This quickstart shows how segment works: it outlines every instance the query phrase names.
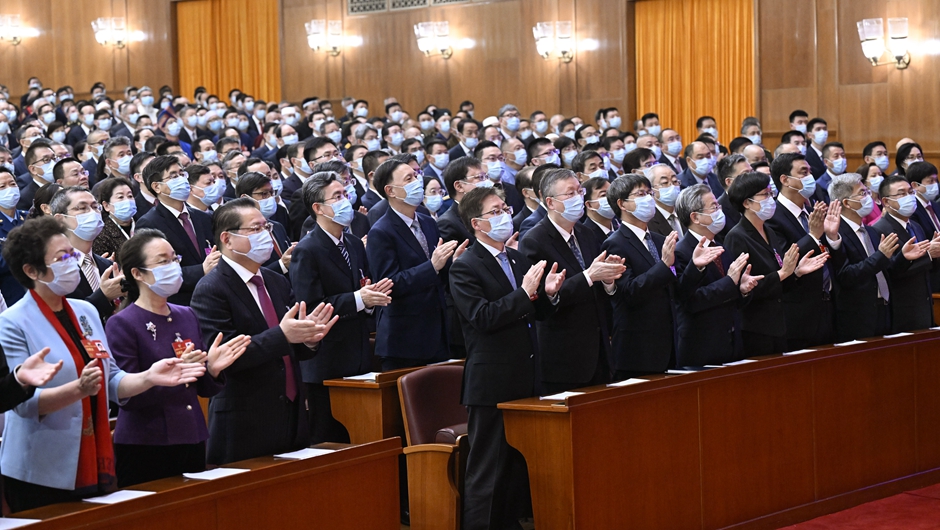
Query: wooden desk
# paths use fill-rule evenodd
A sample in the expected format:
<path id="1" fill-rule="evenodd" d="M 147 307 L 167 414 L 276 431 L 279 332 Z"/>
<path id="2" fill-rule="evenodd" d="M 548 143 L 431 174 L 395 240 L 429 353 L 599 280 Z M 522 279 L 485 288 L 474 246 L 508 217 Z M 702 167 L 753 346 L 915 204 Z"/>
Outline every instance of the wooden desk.
<path id="1" fill-rule="evenodd" d="M 938 325 L 940 325 L 940 294 L 933 294 L 933 306 L 934 322 Z"/>
<path id="2" fill-rule="evenodd" d="M 940 481 L 940 331 L 924 331 L 900 338 L 871 340 L 860 345 L 820 348 L 815 352 L 791 356 L 770 356 L 753 363 L 658 379 L 622 388 L 595 387 L 560 404 L 532 398 L 501 404 L 508 442 L 522 452 L 528 463 L 536 526 L 539 530 L 621 528 L 776 528 Z"/>
<path id="3" fill-rule="evenodd" d="M 128 489 L 158 492 L 153 495 L 112 505 L 102 505 L 80 502 L 59 504 L 17 513 L 12 517 L 44 520 L 24 528 L 43 530 L 91 528 L 98 530 L 187 530 L 283 528 L 359 529 L 368 528 L 399 530 L 398 456 L 401 452 L 401 440 L 389 439 L 365 445 L 321 444 L 316 447 L 341 449 L 334 453 L 305 460 L 287 460 L 264 457 L 229 464 L 223 467 L 252 469 L 250 472 L 210 481 L 184 479 L 180 476 L 138 485 Z"/>
<path id="4" fill-rule="evenodd" d="M 333 417 L 345 426 L 349 433 L 351 443 L 359 444 L 397 436 L 405 439 L 404 427 L 397 385 L 398 378 L 424 367 L 415 367 L 378 373 L 374 381 L 338 379 L 324 381 L 324 385 L 329 388 Z M 439 364 L 454 364 L 463 365 L 463 359 Z"/>

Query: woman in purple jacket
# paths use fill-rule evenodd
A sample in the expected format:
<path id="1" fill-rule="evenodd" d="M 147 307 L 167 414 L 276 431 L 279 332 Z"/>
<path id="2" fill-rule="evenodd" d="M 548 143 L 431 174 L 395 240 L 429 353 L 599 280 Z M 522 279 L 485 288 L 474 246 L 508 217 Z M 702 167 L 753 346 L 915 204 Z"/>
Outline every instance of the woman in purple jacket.
<path id="1" fill-rule="evenodd" d="M 125 276 L 124 285 L 127 295 L 123 309 L 107 321 L 106 333 L 116 364 L 128 373 L 135 373 L 161 359 L 177 356 L 188 362 L 207 362 L 207 372 L 195 384 L 168 388 L 154 388 L 132 398 L 120 409 L 113 437 L 118 486 L 122 487 L 190 472 L 205 470 L 205 443 L 208 437 L 207 426 L 197 396 L 209 397 L 218 393 L 223 385 L 222 372 L 246 350 L 251 338 L 243 334 L 222 345 L 220 333 L 206 354 L 197 317 L 189 307 L 168 304 L 167 299 L 178 291 L 183 281 L 178 256 L 160 231 L 142 228 L 122 246 L 118 261 Z"/>

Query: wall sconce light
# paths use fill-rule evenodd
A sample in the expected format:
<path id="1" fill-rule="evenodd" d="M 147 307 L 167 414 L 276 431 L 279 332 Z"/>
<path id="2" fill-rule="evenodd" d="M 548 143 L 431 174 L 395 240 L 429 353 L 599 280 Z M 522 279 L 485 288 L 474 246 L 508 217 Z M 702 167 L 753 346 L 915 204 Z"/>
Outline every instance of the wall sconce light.
<path id="1" fill-rule="evenodd" d="M 338 56 L 341 52 L 343 41 L 342 21 L 336 20 L 331 20 L 315 19 L 305 24 L 307 35 L 308 46 L 315 52 L 324 49 L 333 57 Z"/>
<path id="2" fill-rule="evenodd" d="M 95 34 L 96 41 L 100 44 L 106 46 L 110 45 L 120 49 L 125 47 L 128 39 L 128 34 L 125 23 L 125 17 L 102 17 L 92 22 L 92 27 Z"/>
<path id="3" fill-rule="evenodd" d="M 857 27 L 863 53 L 873 66 L 879 66 L 893 64 L 899 69 L 905 69 L 909 66 L 911 59 L 908 49 L 908 18 L 888 18 L 888 25 L 889 40 L 888 51 L 894 57 L 894 61 L 881 62 L 880 59 L 886 49 L 884 37 L 883 18 L 867 19 L 857 22 Z"/>
<path id="4" fill-rule="evenodd" d="M 39 35 L 38 30 L 22 27 L 21 22 L 20 15 L 0 15 L 0 41 L 6 41 L 15 46 L 21 43 L 23 37 L 34 37 Z"/>
<path id="5" fill-rule="evenodd" d="M 539 22 L 532 28 L 538 52 L 540 56 L 547 60 L 552 56 L 553 51 L 557 51 L 559 60 L 565 63 L 570 63 L 573 58 L 573 53 L 574 41 L 572 33 L 572 21 L 558 21 L 554 23 L 550 22 Z"/>
<path id="6" fill-rule="evenodd" d="M 446 60 L 453 56 L 453 51 L 449 34 L 449 21 L 440 21 L 438 22 L 424 22 L 414 25 L 414 29 L 419 50 L 427 56 L 439 55 Z"/>

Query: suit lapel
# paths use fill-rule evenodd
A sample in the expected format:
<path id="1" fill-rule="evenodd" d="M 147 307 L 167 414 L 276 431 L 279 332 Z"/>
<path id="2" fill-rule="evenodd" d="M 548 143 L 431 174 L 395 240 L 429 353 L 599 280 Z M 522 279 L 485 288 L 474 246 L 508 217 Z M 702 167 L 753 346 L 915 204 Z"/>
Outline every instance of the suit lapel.
<path id="1" fill-rule="evenodd" d="M 285 297 L 285 293 L 276 287 L 276 281 L 273 277 L 279 275 L 271 270 L 263 267 L 258 270 L 264 281 L 265 287 L 275 309 L 279 322 L 289 309 L 289 299 Z M 313 307 L 307 307 L 308 314 L 313 311 Z"/>
<path id="2" fill-rule="evenodd" d="M 469 249 L 471 250 L 481 262 L 483 267 L 489 271 L 489 272 L 504 289 L 508 292 L 514 291 L 510 283 L 508 278 L 502 268 L 497 262 L 497 258 L 492 255 L 489 250 L 480 245 L 475 245 Z M 512 265 L 509 266 L 512 270 Z M 507 255 L 508 258 L 508 250 Z"/>
<path id="3" fill-rule="evenodd" d="M 390 218 L 391 224 L 397 233 L 416 254 L 427 259 L 423 249 L 418 242 L 416 237 L 412 231 L 392 208 L 390 205 L 385 215 Z M 416 213 L 414 222 L 419 222 Z M 432 247 L 428 241 L 429 253 Z M 424 230 L 422 226 L 422 231 Z"/>
<path id="4" fill-rule="evenodd" d="M 645 243 L 638 238 L 636 234 L 632 231 L 630 227 L 625 224 L 621 226 L 621 231 L 625 237 L 638 253 L 644 257 L 650 266 L 655 265 L 655 260 Z"/>
<path id="5" fill-rule="evenodd" d="M 319 239 L 321 243 L 327 249 L 327 253 L 331 261 L 337 268 L 352 279 L 352 272 L 343 257 L 338 247 L 318 224 L 313 231 Z M 349 246 L 344 239 L 344 245 L 346 245 L 347 251 L 350 255 L 350 263 L 352 263 L 352 253 Z"/>
<path id="6" fill-rule="evenodd" d="M 266 320 L 258 304 L 252 295 L 246 284 L 228 263 L 220 259 L 218 266 L 222 274 L 228 278 L 227 283 L 229 287 L 239 300 L 252 315 L 255 321 L 263 323 L 266 327 Z M 271 296 L 271 292 L 269 288 L 269 296 Z M 276 311 L 278 306 L 275 304 Z"/>
<path id="7" fill-rule="evenodd" d="M 552 243 L 558 253 L 563 257 L 566 262 L 564 268 L 570 271 L 576 271 L 580 272 L 584 270 L 578 262 L 568 243 L 563 238 L 549 218 L 546 216 L 541 222 L 546 223 L 546 228 L 552 240 Z"/>
<path id="8" fill-rule="evenodd" d="M 803 228 L 802 224 L 799 219 L 795 217 L 789 209 L 782 205 L 778 203 L 778 207 L 782 208 L 782 213 L 787 222 L 791 225 L 792 228 L 802 234 L 806 234 L 806 230 Z"/>
<path id="9" fill-rule="evenodd" d="M 183 228 L 179 221 L 161 202 L 156 207 L 159 214 L 164 220 L 168 230 L 173 233 L 175 237 L 179 240 L 184 252 L 188 253 L 190 258 L 194 258 L 194 252 L 196 260 L 201 262 L 197 250 L 192 248 L 188 235 Z"/>

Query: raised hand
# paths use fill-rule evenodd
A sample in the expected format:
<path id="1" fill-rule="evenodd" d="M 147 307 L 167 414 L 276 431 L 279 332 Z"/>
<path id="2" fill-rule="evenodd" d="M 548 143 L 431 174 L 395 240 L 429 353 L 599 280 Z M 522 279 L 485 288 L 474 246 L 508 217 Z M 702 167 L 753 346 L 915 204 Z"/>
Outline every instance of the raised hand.
<path id="1" fill-rule="evenodd" d="M 306 302 L 301 302 L 296 304 L 285 314 L 280 323 L 280 327 L 288 342 L 292 344 L 309 343 L 315 342 L 314 338 L 320 330 L 318 323 L 308 319 L 306 312 Z M 332 312 L 332 306 L 330 306 L 330 312 Z M 321 303 L 319 307 L 324 307 Z"/>
<path id="2" fill-rule="evenodd" d="M 220 259 L 221 255 L 216 246 L 213 246 L 210 252 L 203 263 L 204 274 L 207 274 L 213 270 L 217 266 Z"/>
<path id="3" fill-rule="evenodd" d="M 749 253 L 742 253 L 732 262 L 727 271 L 727 276 L 731 278 L 735 283 L 739 284 L 740 282 L 742 272 L 747 265 L 747 261 L 749 258 Z"/>
<path id="4" fill-rule="evenodd" d="M 813 257 L 815 251 L 811 250 L 800 260 L 795 272 L 798 277 L 814 272 L 824 266 L 829 256 L 829 253 L 821 253 L 820 255 Z"/>
<path id="5" fill-rule="evenodd" d="M 837 241 L 839 238 L 839 229 L 841 222 L 841 202 L 837 201 L 833 201 L 829 206 L 824 221 L 824 231 L 827 237 L 833 241 Z"/>
<path id="6" fill-rule="evenodd" d="M 392 280 L 388 278 L 384 278 L 375 284 L 371 284 L 371 280 L 367 280 L 367 285 L 374 291 L 379 292 L 390 295 L 394 284 Z"/>
<path id="7" fill-rule="evenodd" d="M 201 363 L 206 362 L 207 354 L 201 350 L 195 350 L 193 345 L 191 343 L 179 357 L 184 363 Z"/>
<path id="8" fill-rule="evenodd" d="M 890 259 L 899 247 L 897 233 L 891 233 L 886 236 L 882 233 L 878 249 L 880 252 Z"/>
<path id="9" fill-rule="evenodd" d="M 453 259 L 457 259 L 465 252 L 470 242 L 469 238 L 467 239 L 456 248 L 453 255 Z"/>
<path id="10" fill-rule="evenodd" d="M 63 365 L 63 361 L 61 360 L 54 364 L 49 363 L 45 361 L 45 357 L 50 351 L 50 347 L 45 347 L 40 351 L 27 358 L 16 373 L 16 377 L 23 387 L 41 387 L 45 385 L 54 378 Z"/>
<path id="11" fill-rule="evenodd" d="M 600 281 L 605 283 L 609 283 L 619 279 L 626 268 L 622 263 L 608 263 L 606 251 L 602 251 L 593 261 L 586 272 L 593 281 Z"/>
<path id="12" fill-rule="evenodd" d="M 797 245 L 793 244 L 787 251 L 783 259 L 783 266 L 779 269 L 778 274 L 781 282 L 794 273 L 799 261 L 799 250 Z"/>
<path id="13" fill-rule="evenodd" d="M 297 244 L 295 241 L 287 250 L 283 252 L 280 259 L 281 263 L 286 267 L 284 268 L 289 268 L 291 263 L 292 255 L 293 251 Z"/>
<path id="14" fill-rule="evenodd" d="M 120 297 L 124 292 L 120 282 L 125 278 L 123 274 L 119 273 L 118 264 L 114 263 L 107 268 L 101 276 L 99 282 L 101 291 L 108 300 L 113 300 Z"/>
<path id="15" fill-rule="evenodd" d="M 88 396 L 97 395 L 101 388 L 103 379 L 103 372 L 99 365 L 99 359 L 94 359 L 83 368 L 77 381 L 79 389 L 84 396 Z"/>
<path id="16" fill-rule="evenodd" d="M 911 238 L 904 245 L 901 250 L 904 258 L 910 261 L 915 261 L 924 255 L 929 250 L 929 241 L 916 242 L 915 238 Z"/>
<path id="17" fill-rule="evenodd" d="M 518 251 L 518 242 L 519 232 L 515 232 L 505 243 L 506 248 L 507 247 Z"/>
<path id="18" fill-rule="evenodd" d="M 673 232 L 668 236 L 667 236 L 662 249 L 662 261 L 669 267 L 673 267 L 675 259 L 674 251 L 679 237 L 677 232 Z"/>
<path id="19" fill-rule="evenodd" d="M 751 265 L 747 265 L 745 270 L 741 277 L 741 280 L 739 284 L 739 289 L 742 294 L 746 295 L 758 285 L 759 281 L 763 279 L 765 275 L 752 276 L 750 273 L 751 269 Z"/>
<path id="20" fill-rule="evenodd" d="M 560 290 L 565 279 L 566 273 L 564 269 L 557 273 L 558 265 L 556 261 L 553 265 L 546 277 L 545 284 L 545 292 L 550 298 L 554 298 Z"/>
<path id="21" fill-rule="evenodd" d="M 536 293 L 546 266 L 546 260 L 542 260 L 531 266 L 524 276 L 522 282 L 522 287 L 530 298 Z"/>
<path id="22" fill-rule="evenodd" d="M 931 258 L 934 259 L 940 257 L 940 233 L 935 232 L 933 238 L 929 241 L 928 252 Z"/>
<path id="23" fill-rule="evenodd" d="M 224 344 L 221 344 L 222 337 L 222 333 L 219 333 L 210 348 L 208 354 L 207 370 L 213 378 L 217 378 L 222 371 L 230 366 L 245 352 L 251 341 L 251 337 L 247 335 L 239 335 L 233 338 Z"/>
<path id="24" fill-rule="evenodd" d="M 820 201 L 815 204 L 815 206 L 809 216 L 809 222 L 808 220 L 810 234 L 818 240 L 824 235 L 824 227 L 827 210 L 825 203 Z"/>
<path id="25" fill-rule="evenodd" d="M 387 306 L 391 301 L 391 297 L 386 293 L 375 289 L 373 285 L 366 283 L 368 284 L 361 288 L 359 292 L 364 305 L 367 308 L 372 308 L 378 306 Z"/>
<path id="26" fill-rule="evenodd" d="M 193 383 L 206 372 L 205 364 L 201 363 L 184 363 L 181 358 L 170 358 L 162 359 L 154 363 L 146 372 L 146 380 L 152 386 L 162 386 L 167 387 Z"/>
<path id="27" fill-rule="evenodd" d="M 693 251 L 692 262 L 695 267 L 701 269 L 717 259 L 724 251 L 723 247 L 717 246 L 713 246 L 705 247 L 704 245 L 707 239 L 703 237 L 698 243 Z"/>
<path id="28" fill-rule="evenodd" d="M 443 268 L 454 253 L 458 245 L 457 241 L 449 241 L 445 243 L 440 238 L 437 245 L 434 249 L 430 258 L 435 271 L 439 271 Z"/>

